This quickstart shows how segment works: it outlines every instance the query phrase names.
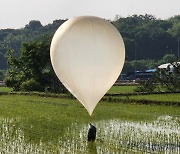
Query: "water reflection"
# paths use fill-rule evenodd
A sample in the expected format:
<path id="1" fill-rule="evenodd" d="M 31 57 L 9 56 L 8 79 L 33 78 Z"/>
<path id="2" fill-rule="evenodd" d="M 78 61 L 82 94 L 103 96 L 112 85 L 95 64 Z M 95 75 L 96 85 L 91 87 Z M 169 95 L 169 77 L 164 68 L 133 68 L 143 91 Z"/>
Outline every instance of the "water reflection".
<path id="1" fill-rule="evenodd" d="M 103 121 L 97 123 L 97 127 L 103 128 L 104 130 L 99 129 L 99 134 L 98 136 L 105 141 L 110 145 L 114 145 L 114 147 L 121 147 L 127 149 L 131 149 L 134 151 L 141 151 L 153 153 L 159 152 L 168 153 L 179 153 L 180 147 L 180 134 L 179 127 L 178 118 L 173 119 L 172 117 L 168 116 L 163 116 L 165 117 L 160 117 L 155 121 L 151 123 L 139 122 L 123 122 L 119 120 L 111 120 L 107 122 Z"/>
<path id="2" fill-rule="evenodd" d="M 54 153 L 94 153 L 92 154 L 101 153 L 124 153 L 128 152 L 155 153 L 180 153 L 180 132 L 179 130 L 180 126 L 179 122 L 180 118 L 174 118 L 170 116 L 163 116 L 152 122 L 134 122 L 122 121 L 117 119 L 95 122 L 94 124 L 97 128 L 97 137 L 96 142 L 88 142 L 87 139 L 88 124 L 86 125 L 78 125 L 74 122 L 71 127 L 67 128 L 67 133 L 60 137 L 57 143 L 53 143 L 50 141 L 46 143 L 41 141 L 37 144 L 38 143 L 30 143 L 25 140 L 24 132 L 13 123 L 19 119 L 0 119 L 0 153 L 45 153 L 49 154 Z"/>

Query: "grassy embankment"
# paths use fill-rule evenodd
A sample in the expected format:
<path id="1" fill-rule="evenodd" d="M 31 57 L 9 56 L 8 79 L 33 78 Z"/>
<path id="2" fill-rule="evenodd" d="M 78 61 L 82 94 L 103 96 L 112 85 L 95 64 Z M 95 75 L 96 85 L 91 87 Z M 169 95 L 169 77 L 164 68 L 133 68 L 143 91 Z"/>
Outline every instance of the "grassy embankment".
<path id="1" fill-rule="evenodd" d="M 125 102 L 131 102 L 129 103 L 135 102 L 133 103 L 148 104 L 153 104 L 170 105 L 176 105 L 180 106 L 180 93 L 156 93 L 152 94 L 148 93 L 134 93 L 134 88 L 135 90 L 136 86 L 114 86 L 108 91 L 108 95 L 106 95 L 110 97 L 106 97 L 107 99 L 109 98 L 113 101 L 121 101 L 125 100 Z M 111 96 L 112 94 L 112 98 Z"/>
<path id="2" fill-rule="evenodd" d="M 135 92 L 132 90 L 134 90 L 136 86 L 114 86 L 107 92 L 111 94 L 118 93 L 130 93 Z M 12 88 L 4 87 L 0 87 L 0 92 L 11 92 L 12 90 Z"/>
<path id="3" fill-rule="evenodd" d="M 107 92 L 107 96 L 104 97 L 104 100 L 111 102 L 115 101 L 116 102 L 123 101 L 132 103 L 132 102 L 136 103 L 154 104 L 162 104 L 163 106 L 163 103 L 167 105 L 180 105 L 180 93 L 164 93 L 158 94 L 160 93 L 154 94 L 143 94 L 134 93 L 136 86 L 114 86 Z M 59 95 L 55 94 L 47 94 L 35 92 L 31 94 L 45 96 L 43 95 L 50 96 L 55 96 L 63 98 L 67 98 L 69 96 L 62 94 Z M 12 91 L 12 88 L 2 87 L 0 87 L 0 92 L 4 92 L 7 93 Z"/>

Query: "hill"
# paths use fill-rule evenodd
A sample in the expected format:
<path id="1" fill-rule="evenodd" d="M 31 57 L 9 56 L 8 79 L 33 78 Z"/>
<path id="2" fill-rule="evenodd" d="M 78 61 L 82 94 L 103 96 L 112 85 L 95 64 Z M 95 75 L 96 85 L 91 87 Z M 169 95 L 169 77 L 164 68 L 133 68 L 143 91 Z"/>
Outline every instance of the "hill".
<path id="1" fill-rule="evenodd" d="M 126 51 L 126 60 L 130 61 L 135 59 L 140 60 L 145 59 L 155 59 L 157 60 L 162 58 L 166 54 L 173 54 L 178 57 L 178 38 L 180 38 L 180 15 L 178 15 L 166 20 L 156 19 L 154 16 L 145 14 L 147 15 L 138 15 L 140 16 L 135 15 L 124 18 L 119 16 L 114 21 L 110 21 L 119 31 L 121 33 L 125 43 Z M 18 56 L 21 45 L 26 42 L 38 41 L 42 36 L 52 37 L 55 32 L 60 25 L 66 21 L 61 19 L 59 20 L 54 20 L 52 24 L 50 24 L 43 26 L 40 21 L 33 20 L 28 23 L 24 28 L 18 29 L 1 29 L 0 32 L 0 70 L 6 69 L 7 65 L 6 64 L 6 54 L 9 49 L 13 49 L 15 54 Z"/>

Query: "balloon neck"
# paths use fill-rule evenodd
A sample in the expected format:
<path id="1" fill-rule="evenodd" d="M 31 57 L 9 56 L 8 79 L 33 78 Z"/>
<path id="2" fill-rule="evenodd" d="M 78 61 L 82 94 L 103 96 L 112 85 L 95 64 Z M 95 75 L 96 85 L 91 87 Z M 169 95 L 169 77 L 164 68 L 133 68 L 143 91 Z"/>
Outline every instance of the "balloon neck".
<path id="1" fill-rule="evenodd" d="M 90 116 L 88 122 L 89 120 L 89 124 L 92 124 L 92 120 L 93 122 L 92 116 Z"/>

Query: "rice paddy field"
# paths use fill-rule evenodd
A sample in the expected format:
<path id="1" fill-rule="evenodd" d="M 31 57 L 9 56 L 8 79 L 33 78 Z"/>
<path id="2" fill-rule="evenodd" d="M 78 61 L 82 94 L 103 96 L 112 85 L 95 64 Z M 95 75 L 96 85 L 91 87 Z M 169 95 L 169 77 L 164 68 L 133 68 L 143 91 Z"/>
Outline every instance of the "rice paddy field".
<path id="1" fill-rule="evenodd" d="M 89 154 L 120 153 L 165 153 L 180 154 L 180 109 L 179 105 L 170 104 L 168 105 L 148 104 L 134 103 L 126 101 L 127 99 L 117 99 L 116 102 L 105 100 L 100 101 L 94 111 L 92 116 L 90 117 L 84 107 L 74 98 L 62 97 L 48 97 L 45 95 L 38 96 L 34 95 L 10 94 L 0 94 L 0 153 L 11 153 L 15 154 L 24 153 L 22 154 L 31 153 L 43 154 L 62 153 L 85 153 Z M 147 99 L 153 101 L 159 101 L 180 102 L 180 93 L 174 94 L 163 94 L 141 95 L 133 95 L 128 97 L 128 99 L 136 100 L 142 100 Z M 87 142 L 87 136 L 88 128 L 91 121 L 97 128 L 97 136 L 95 142 Z M 134 87 L 114 87 L 107 93 L 130 93 Z"/>

